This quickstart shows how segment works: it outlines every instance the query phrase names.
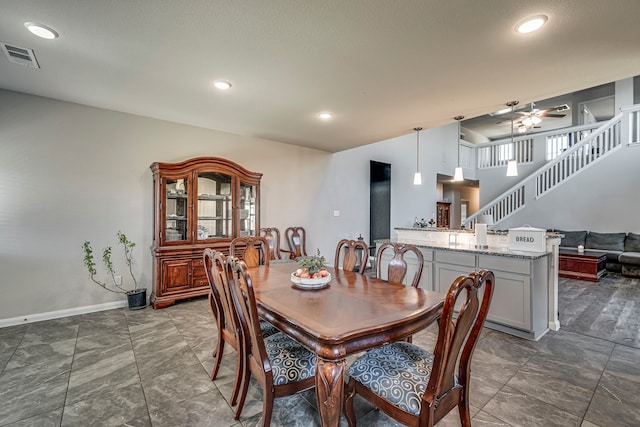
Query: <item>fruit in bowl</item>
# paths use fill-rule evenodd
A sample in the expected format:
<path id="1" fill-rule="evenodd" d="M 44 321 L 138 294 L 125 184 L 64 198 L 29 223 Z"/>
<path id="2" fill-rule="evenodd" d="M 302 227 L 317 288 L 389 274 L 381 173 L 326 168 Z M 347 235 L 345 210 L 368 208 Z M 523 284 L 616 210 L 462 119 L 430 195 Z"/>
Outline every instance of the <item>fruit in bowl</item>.
<path id="1" fill-rule="evenodd" d="M 326 260 L 320 253 L 318 249 L 317 255 L 310 257 L 302 258 L 299 263 L 299 268 L 291 274 L 291 279 L 296 286 L 308 289 L 318 289 L 327 286 L 331 279 L 331 275 L 325 267 Z"/>
<path id="2" fill-rule="evenodd" d="M 295 277 L 302 278 L 323 278 L 328 276 L 331 274 L 326 270 L 327 269 L 323 267 L 319 270 L 314 272 L 315 273 L 310 273 L 309 269 L 307 268 L 299 268 L 293 273 Z"/>

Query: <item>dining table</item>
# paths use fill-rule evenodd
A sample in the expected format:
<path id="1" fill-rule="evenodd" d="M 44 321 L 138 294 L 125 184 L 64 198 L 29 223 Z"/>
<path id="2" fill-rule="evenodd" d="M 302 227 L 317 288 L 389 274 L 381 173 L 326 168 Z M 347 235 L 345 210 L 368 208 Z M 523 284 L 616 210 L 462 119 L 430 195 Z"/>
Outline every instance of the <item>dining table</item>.
<path id="1" fill-rule="evenodd" d="M 394 341 L 404 339 L 425 328 L 439 318 L 444 302 L 445 294 L 393 283 L 364 274 L 327 267 L 332 278 L 326 287 L 318 289 L 302 289 L 292 282 L 291 273 L 297 269 L 297 263 L 273 263 L 248 269 L 253 285 L 260 316 L 316 354 L 316 393 L 321 425 L 326 427 L 339 425 L 343 405 L 345 372 L 348 356 Z"/>

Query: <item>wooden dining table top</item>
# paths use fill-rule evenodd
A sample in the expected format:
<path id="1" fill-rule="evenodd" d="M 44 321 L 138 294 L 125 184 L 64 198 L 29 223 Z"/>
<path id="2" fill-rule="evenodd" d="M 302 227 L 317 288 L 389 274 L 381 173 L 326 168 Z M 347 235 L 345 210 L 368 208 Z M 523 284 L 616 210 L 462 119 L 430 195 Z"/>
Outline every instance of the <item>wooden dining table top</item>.
<path id="1" fill-rule="evenodd" d="M 410 335 L 429 325 L 440 315 L 445 295 L 400 284 L 395 284 L 359 273 L 327 268 L 332 277 L 328 287 L 322 289 L 308 290 L 296 288 L 291 280 L 291 274 L 298 266 L 294 263 L 275 263 L 268 266 L 249 268 L 260 315 L 278 328 L 296 339 L 326 360 L 337 360 L 357 352 Z"/>

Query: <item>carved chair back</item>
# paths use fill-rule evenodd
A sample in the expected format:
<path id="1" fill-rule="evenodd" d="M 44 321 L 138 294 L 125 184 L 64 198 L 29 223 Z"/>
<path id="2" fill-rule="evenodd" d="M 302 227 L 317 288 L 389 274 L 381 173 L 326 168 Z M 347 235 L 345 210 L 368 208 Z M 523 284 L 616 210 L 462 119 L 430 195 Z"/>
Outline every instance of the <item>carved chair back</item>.
<path id="1" fill-rule="evenodd" d="M 343 239 L 338 242 L 335 254 L 334 268 L 338 269 L 340 265 L 340 259 L 342 256 L 342 269 L 345 271 L 355 271 L 355 268 L 358 267 L 358 272 L 363 274 L 366 269 L 368 261 L 368 257 L 369 251 L 368 246 L 363 240 L 353 240 Z"/>
<path id="2" fill-rule="evenodd" d="M 260 228 L 260 236 L 264 238 L 267 242 L 269 247 L 272 260 L 287 259 L 293 258 L 292 253 L 293 252 L 281 249 L 280 245 L 281 237 L 279 229 L 274 227 L 267 227 L 263 228 Z"/>
<path id="3" fill-rule="evenodd" d="M 485 270 L 473 272 L 466 276 L 459 276 L 448 291 L 439 325 L 438 337 L 436 342 L 432 372 L 422 402 L 421 412 L 427 414 L 436 422 L 462 402 L 466 407 L 466 416 L 467 420 L 463 420 L 463 424 L 470 425 L 469 406 L 469 384 L 471 359 L 489 309 L 493 293 L 495 279 L 493 272 Z M 458 305 L 458 314 L 455 320 L 454 315 L 459 298 L 463 303 Z M 438 406 L 437 402 L 447 401 L 452 399 L 448 405 Z"/>
<path id="4" fill-rule="evenodd" d="M 229 252 L 231 257 L 238 257 L 246 263 L 248 267 L 255 267 L 259 265 L 268 265 L 271 258 L 269 244 L 264 237 L 256 236 L 251 236 L 249 237 L 239 237 L 232 240 L 230 244 L 230 250 Z"/>
<path id="5" fill-rule="evenodd" d="M 285 237 L 289 249 L 293 254 L 292 258 L 297 258 L 303 256 L 307 256 L 306 245 L 306 232 L 304 228 L 299 226 L 294 227 L 288 227 L 285 231 Z"/>
<path id="6" fill-rule="evenodd" d="M 406 244 L 390 243 L 383 244 L 379 247 L 376 257 L 376 276 L 383 279 L 382 256 L 385 251 L 392 253 L 392 258 L 389 262 L 386 277 L 389 282 L 398 283 L 402 283 L 407 273 L 408 267 L 404 256 L 408 253 L 413 253 L 417 259 L 417 269 L 413 278 L 410 284 L 414 287 L 418 287 L 423 268 L 424 257 L 421 251 L 415 246 Z"/>

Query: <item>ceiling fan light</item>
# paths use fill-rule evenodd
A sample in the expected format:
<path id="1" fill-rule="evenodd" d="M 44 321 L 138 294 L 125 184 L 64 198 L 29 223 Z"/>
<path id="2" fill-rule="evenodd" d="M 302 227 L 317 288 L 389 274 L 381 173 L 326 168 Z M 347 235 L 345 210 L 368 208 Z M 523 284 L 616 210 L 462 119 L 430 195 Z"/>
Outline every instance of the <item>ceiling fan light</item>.
<path id="1" fill-rule="evenodd" d="M 530 119 L 533 125 L 537 125 L 541 123 L 542 119 L 540 117 L 533 115 L 535 116 L 530 117 Z"/>
<path id="2" fill-rule="evenodd" d="M 517 164 L 517 160 L 509 160 L 508 162 L 506 176 L 518 176 Z"/>
<path id="3" fill-rule="evenodd" d="M 519 22 L 516 26 L 516 31 L 520 33 L 529 33 L 537 30 L 543 26 L 546 22 L 548 18 L 544 15 L 539 15 L 527 18 Z"/>
<path id="4" fill-rule="evenodd" d="M 455 182 L 459 182 L 464 180 L 462 168 L 459 166 L 455 168 L 453 181 Z"/>
<path id="5" fill-rule="evenodd" d="M 522 120 L 522 124 L 527 127 L 532 126 L 532 118 L 530 117 L 526 117 L 526 118 Z"/>
<path id="6" fill-rule="evenodd" d="M 520 133 L 524 133 L 526 132 L 528 128 L 525 126 L 524 125 L 520 125 L 518 128 L 518 132 Z"/>

